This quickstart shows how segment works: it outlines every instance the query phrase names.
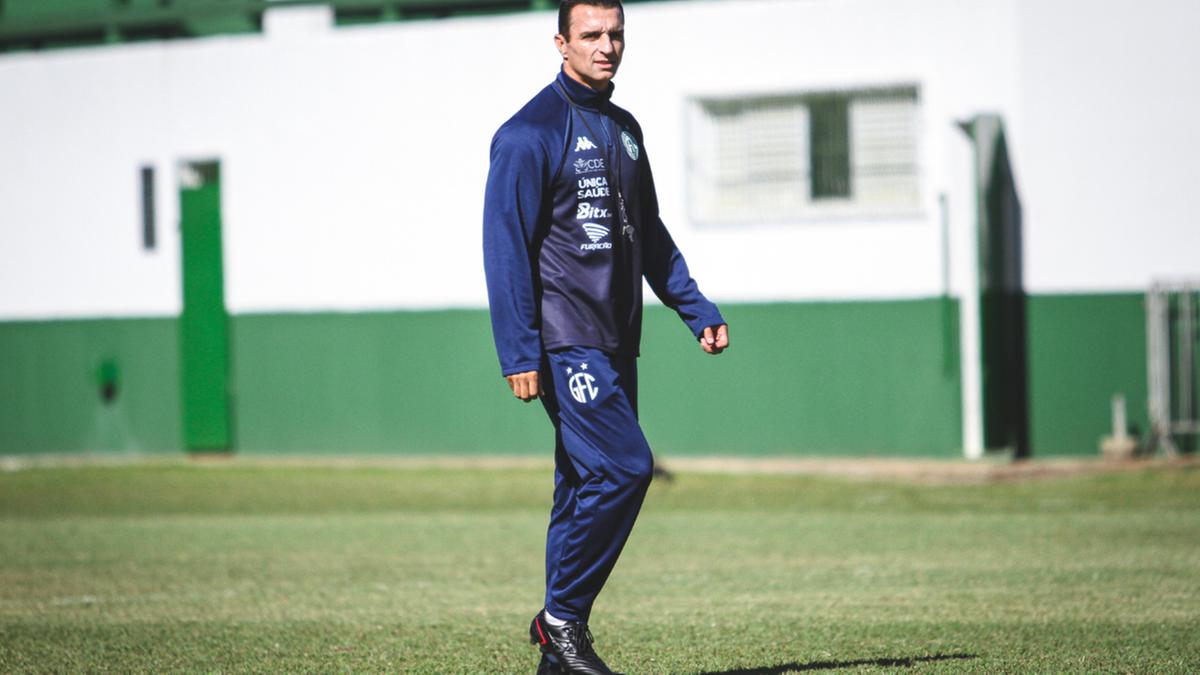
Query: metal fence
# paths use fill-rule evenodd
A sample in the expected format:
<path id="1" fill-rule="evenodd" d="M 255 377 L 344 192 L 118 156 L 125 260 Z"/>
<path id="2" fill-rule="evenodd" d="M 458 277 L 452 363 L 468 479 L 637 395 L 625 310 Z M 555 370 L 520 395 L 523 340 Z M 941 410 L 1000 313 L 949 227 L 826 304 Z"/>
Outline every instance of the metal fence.
<path id="1" fill-rule="evenodd" d="M 1197 320 L 1200 314 L 1200 281 L 1155 282 L 1146 294 L 1148 381 L 1148 403 L 1150 422 L 1149 449 L 1161 449 L 1168 457 L 1178 454 L 1181 448 L 1194 450 L 1196 439 L 1200 432 L 1196 403 L 1198 337 Z"/>

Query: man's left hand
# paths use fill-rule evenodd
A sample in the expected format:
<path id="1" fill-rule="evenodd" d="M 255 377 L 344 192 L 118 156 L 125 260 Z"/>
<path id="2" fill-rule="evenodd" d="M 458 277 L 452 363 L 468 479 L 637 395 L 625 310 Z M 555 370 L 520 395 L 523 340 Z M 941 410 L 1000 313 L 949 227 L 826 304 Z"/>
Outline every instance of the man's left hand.
<path id="1" fill-rule="evenodd" d="M 725 323 L 718 326 L 705 328 L 699 340 L 700 346 L 706 353 L 714 355 L 719 354 L 725 350 L 730 344 L 728 331 L 728 327 Z"/>

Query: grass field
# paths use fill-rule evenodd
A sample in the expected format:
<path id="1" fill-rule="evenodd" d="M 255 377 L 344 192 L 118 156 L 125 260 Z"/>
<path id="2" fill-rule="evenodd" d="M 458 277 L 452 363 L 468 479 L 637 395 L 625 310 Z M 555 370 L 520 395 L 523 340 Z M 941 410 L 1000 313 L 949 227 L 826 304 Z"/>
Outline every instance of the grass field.
<path id="1" fill-rule="evenodd" d="M 893 672 L 1200 672 L 1200 470 L 1186 468 L 982 485 L 936 486 L 796 476 L 685 474 L 653 484 L 643 515 L 592 620 L 598 649 L 613 666 L 634 674 L 687 673 L 766 675 L 812 671 Z M 532 673 L 537 657 L 524 638 L 529 618 L 540 605 L 542 548 L 550 483 L 549 469 L 459 469 L 370 466 L 302 466 L 234 463 L 35 468 L 0 473 L 0 672 L 327 672 Z"/>

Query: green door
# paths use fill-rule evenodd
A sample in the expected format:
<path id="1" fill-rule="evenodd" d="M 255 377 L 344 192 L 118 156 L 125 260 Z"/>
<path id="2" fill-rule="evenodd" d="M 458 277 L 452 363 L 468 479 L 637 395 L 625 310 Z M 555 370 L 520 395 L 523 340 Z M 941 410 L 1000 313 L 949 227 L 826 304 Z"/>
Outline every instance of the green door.
<path id="1" fill-rule="evenodd" d="M 220 175 L 219 161 L 182 162 L 179 172 L 181 238 L 182 242 L 183 304 L 181 331 L 182 392 L 184 444 L 189 451 L 227 451 L 232 448 L 230 426 L 228 320 L 224 302 Z"/>

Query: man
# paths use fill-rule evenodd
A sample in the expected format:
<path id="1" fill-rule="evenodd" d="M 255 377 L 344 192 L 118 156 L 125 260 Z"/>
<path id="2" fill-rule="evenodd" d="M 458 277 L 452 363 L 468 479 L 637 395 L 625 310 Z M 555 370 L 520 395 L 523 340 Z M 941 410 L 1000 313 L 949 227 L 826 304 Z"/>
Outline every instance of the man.
<path id="1" fill-rule="evenodd" d="M 652 475 L 653 457 L 637 420 L 637 358 L 641 329 L 643 275 L 658 297 L 681 316 L 707 354 L 720 354 L 729 344 L 729 331 L 717 308 L 700 293 L 683 258 L 659 218 L 657 198 L 640 127 L 631 114 L 609 102 L 624 48 L 624 15 L 620 0 L 567 0 L 561 3 L 555 44 L 562 57 L 561 73 L 497 131 L 491 146 L 491 163 L 485 196 L 483 242 L 492 326 L 502 371 L 515 397 L 527 402 L 540 397 L 556 432 L 555 491 L 547 537 L 545 606 L 530 623 L 531 640 L 542 649 L 538 673 L 610 674 L 610 670 L 594 651 L 588 625 L 591 610 L 630 533 Z"/>

